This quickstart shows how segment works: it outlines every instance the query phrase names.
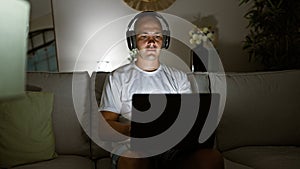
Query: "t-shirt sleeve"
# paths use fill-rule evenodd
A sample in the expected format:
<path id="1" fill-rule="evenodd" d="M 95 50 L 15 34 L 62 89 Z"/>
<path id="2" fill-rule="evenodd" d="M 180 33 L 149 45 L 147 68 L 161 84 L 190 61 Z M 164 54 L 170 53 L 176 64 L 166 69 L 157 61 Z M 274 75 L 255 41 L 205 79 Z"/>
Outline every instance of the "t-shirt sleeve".
<path id="1" fill-rule="evenodd" d="M 107 76 L 106 81 L 103 90 L 100 105 L 98 110 L 101 111 L 108 111 L 120 114 L 121 106 L 122 106 L 121 99 L 121 94 L 120 96 L 121 90 L 120 92 L 121 88 L 120 83 L 119 83 L 117 78 L 111 73 Z"/>
<path id="2" fill-rule="evenodd" d="M 179 80 L 179 92 L 182 93 L 192 93 L 191 85 L 189 80 L 188 79 L 187 75 L 184 73 L 183 72 L 181 76 L 182 78 L 183 79 Z"/>

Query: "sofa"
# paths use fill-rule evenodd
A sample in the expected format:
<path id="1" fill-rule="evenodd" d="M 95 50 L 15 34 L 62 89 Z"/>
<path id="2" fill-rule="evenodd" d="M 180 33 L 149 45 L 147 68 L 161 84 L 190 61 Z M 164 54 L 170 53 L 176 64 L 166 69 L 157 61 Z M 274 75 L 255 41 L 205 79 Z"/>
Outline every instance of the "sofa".
<path id="1" fill-rule="evenodd" d="M 224 110 L 216 132 L 215 146 L 223 155 L 226 169 L 296 169 L 300 168 L 300 90 L 300 70 L 287 70 L 285 71 L 240 73 L 202 73 L 200 72 L 188 73 L 189 80 L 191 79 L 193 88 L 199 92 L 207 93 L 211 92 L 216 93 L 220 92 L 220 79 L 225 77 L 227 85 L 226 90 L 226 100 Z M 11 168 L 20 169 L 57 169 L 61 168 L 84 169 L 108 169 L 112 166 L 109 152 L 103 149 L 95 143 L 94 137 L 97 126 L 95 122 L 98 120 L 97 106 L 101 98 L 102 90 L 107 73 L 103 72 L 94 72 L 90 76 L 88 72 L 62 72 L 58 73 L 38 72 L 27 72 L 26 84 L 40 88 L 42 92 L 50 92 L 54 94 L 52 115 L 52 125 L 55 142 L 55 157 L 45 160 L 11 166 Z"/>

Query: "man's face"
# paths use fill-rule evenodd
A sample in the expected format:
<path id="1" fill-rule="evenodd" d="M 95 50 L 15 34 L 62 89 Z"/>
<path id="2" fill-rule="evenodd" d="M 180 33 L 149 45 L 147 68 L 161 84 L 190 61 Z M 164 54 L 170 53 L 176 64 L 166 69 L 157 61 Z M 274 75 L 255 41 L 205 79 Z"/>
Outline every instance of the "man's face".
<path id="1" fill-rule="evenodd" d="M 143 59 L 152 60 L 158 59 L 162 45 L 163 40 L 162 29 L 159 21 L 156 19 L 152 17 L 143 17 L 145 18 L 141 18 L 137 24 L 136 31 L 136 38 L 137 46 L 140 55 Z"/>

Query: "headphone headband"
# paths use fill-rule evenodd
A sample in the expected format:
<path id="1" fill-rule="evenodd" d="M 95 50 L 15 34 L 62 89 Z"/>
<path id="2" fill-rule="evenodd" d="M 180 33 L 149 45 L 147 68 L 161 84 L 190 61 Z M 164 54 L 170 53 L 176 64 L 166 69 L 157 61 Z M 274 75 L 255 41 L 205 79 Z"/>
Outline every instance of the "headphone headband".
<path id="1" fill-rule="evenodd" d="M 135 48 L 136 48 L 136 42 L 135 31 L 130 29 L 135 21 L 140 18 L 144 16 L 153 16 L 157 18 L 162 20 L 164 23 L 166 27 L 166 30 L 163 30 L 163 39 L 162 48 L 168 49 L 170 42 L 170 33 L 169 26 L 167 22 L 163 17 L 163 16 L 156 12 L 152 11 L 144 11 L 138 14 L 129 22 L 126 33 L 127 44 L 129 49 L 131 50 Z"/>
<path id="2" fill-rule="evenodd" d="M 134 22 L 135 21 L 141 17 L 146 16 L 150 16 L 148 15 L 153 16 L 154 16 L 162 20 L 163 20 L 164 23 L 168 31 L 169 31 L 169 26 L 167 22 L 163 17 L 163 16 L 156 12 L 152 11 L 144 11 L 138 14 L 130 21 L 128 25 L 127 30 L 129 30 Z"/>

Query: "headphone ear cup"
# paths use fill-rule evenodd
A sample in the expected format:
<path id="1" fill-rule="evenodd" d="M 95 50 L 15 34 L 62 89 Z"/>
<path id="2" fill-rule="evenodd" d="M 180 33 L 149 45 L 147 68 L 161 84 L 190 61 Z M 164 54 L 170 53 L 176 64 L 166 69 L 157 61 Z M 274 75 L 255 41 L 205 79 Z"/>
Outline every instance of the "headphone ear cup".
<path id="1" fill-rule="evenodd" d="M 135 32 L 133 31 L 127 31 L 126 34 L 127 44 L 129 49 L 131 50 L 136 48 L 136 39 Z"/>
<path id="2" fill-rule="evenodd" d="M 164 30 L 163 33 L 163 44 L 162 48 L 168 49 L 168 48 L 170 44 L 170 31 L 168 30 Z"/>

